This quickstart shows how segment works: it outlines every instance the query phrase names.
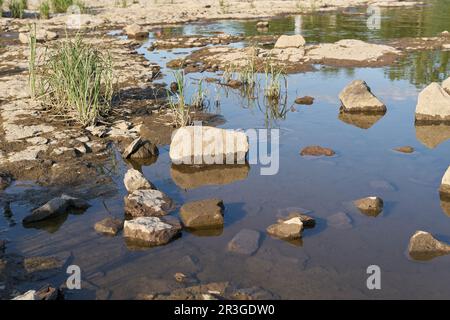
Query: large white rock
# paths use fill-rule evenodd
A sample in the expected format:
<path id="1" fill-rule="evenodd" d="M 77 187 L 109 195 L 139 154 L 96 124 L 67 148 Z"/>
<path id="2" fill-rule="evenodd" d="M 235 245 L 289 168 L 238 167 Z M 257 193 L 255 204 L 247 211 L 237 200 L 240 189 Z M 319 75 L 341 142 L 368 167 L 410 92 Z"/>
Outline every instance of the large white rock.
<path id="1" fill-rule="evenodd" d="M 382 113 L 386 112 L 386 106 L 375 96 L 373 94 L 368 86 L 365 81 L 359 80 L 354 80 L 346 87 L 343 90 L 339 95 L 342 105 L 342 111 L 347 112 L 371 112 Z"/>
<path id="2" fill-rule="evenodd" d="M 442 87 L 442 88 L 448 92 L 450 95 L 450 77 L 448 78 L 444 81 L 443 80 Z"/>
<path id="3" fill-rule="evenodd" d="M 450 166 L 449 166 L 444 174 L 444 175 L 441 182 L 441 189 L 440 187 L 441 192 L 445 193 L 449 193 L 450 195 Z"/>
<path id="4" fill-rule="evenodd" d="M 245 133 L 233 130 L 228 130 L 205 126 L 189 126 L 178 129 L 172 137 L 169 154 L 173 163 L 178 164 L 244 164 L 246 159 L 246 155 L 249 149 L 248 139 Z"/>
<path id="5" fill-rule="evenodd" d="M 157 217 L 139 217 L 135 219 L 126 221 L 124 222 L 124 236 L 129 239 L 141 242 L 147 245 L 162 245 L 167 243 L 179 233 L 182 227 L 178 219 L 171 217 L 165 217 L 161 218 Z"/>
<path id="6" fill-rule="evenodd" d="M 302 35 L 283 35 L 278 38 L 278 39 L 275 44 L 274 48 L 278 49 L 289 48 L 299 48 L 304 46 L 306 42 Z"/>
<path id="7" fill-rule="evenodd" d="M 142 173 L 137 170 L 133 169 L 129 169 L 126 173 L 124 179 L 124 183 L 126 188 L 129 193 L 132 193 L 137 190 L 154 189 L 156 188 L 146 179 Z"/>
<path id="8" fill-rule="evenodd" d="M 415 114 L 416 121 L 425 122 L 429 122 L 450 121 L 450 95 L 437 83 L 433 82 L 428 86 L 419 94 Z"/>

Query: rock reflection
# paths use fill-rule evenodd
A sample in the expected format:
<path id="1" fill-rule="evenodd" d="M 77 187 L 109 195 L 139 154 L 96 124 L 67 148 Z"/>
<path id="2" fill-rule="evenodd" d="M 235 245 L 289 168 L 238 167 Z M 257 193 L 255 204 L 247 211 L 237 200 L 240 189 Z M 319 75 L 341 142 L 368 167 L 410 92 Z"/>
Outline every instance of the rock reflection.
<path id="1" fill-rule="evenodd" d="M 417 140 L 430 149 L 436 148 L 440 144 L 449 139 L 450 139 L 450 126 L 445 124 L 435 125 L 419 125 L 415 125 L 416 132 L 416 136 Z"/>
<path id="2" fill-rule="evenodd" d="M 226 185 L 237 181 L 246 179 L 250 170 L 250 166 L 248 164 L 238 165 L 220 165 L 196 166 L 176 165 L 172 164 L 171 169 L 171 176 L 176 185 L 184 189 L 194 189 L 202 186 L 211 185 Z"/>
<path id="3" fill-rule="evenodd" d="M 158 156 L 153 156 L 151 157 L 150 157 L 142 159 L 124 159 L 124 162 L 128 164 L 134 169 L 139 171 L 142 172 L 142 167 L 145 166 L 149 166 L 157 162 Z"/>
<path id="4" fill-rule="evenodd" d="M 351 113 L 340 111 L 338 118 L 345 123 L 355 126 L 362 129 L 368 129 L 374 125 L 377 122 L 384 116 L 384 113 L 376 113 L 372 114 L 364 113 Z"/>

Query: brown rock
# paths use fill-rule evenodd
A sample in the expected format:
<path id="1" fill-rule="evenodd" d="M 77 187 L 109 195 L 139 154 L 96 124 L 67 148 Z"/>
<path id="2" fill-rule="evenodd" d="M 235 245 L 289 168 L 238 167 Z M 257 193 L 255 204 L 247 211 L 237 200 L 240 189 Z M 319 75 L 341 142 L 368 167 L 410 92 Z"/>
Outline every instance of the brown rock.
<path id="1" fill-rule="evenodd" d="M 235 89 L 240 87 L 244 84 L 240 81 L 238 80 L 234 80 L 233 79 L 229 80 L 226 84 L 228 86 Z"/>
<path id="2" fill-rule="evenodd" d="M 302 149 L 300 153 L 300 155 L 304 156 L 308 155 L 309 156 L 331 156 L 335 155 L 335 153 L 332 149 L 323 147 L 316 145 L 312 145 L 314 146 L 308 146 Z"/>
<path id="3" fill-rule="evenodd" d="M 122 155 L 125 159 L 129 158 L 134 159 L 144 159 L 159 155 L 159 151 L 156 145 L 147 140 L 143 140 L 140 136 L 132 142 L 124 151 Z"/>
<path id="4" fill-rule="evenodd" d="M 353 201 L 354 205 L 362 212 L 368 215 L 376 216 L 377 215 L 383 210 L 383 201 L 382 199 L 378 197 L 372 196 L 373 197 L 369 197 L 363 198 Z"/>
<path id="5" fill-rule="evenodd" d="M 315 219 L 312 217 L 307 215 L 300 212 L 299 212 L 294 211 L 289 213 L 288 217 L 284 218 L 278 220 L 279 223 L 282 223 L 293 218 L 298 217 L 303 224 L 303 227 L 306 228 L 311 228 L 315 227 L 316 223 Z"/>
<path id="6" fill-rule="evenodd" d="M 398 147 L 393 150 L 403 153 L 412 153 L 414 152 L 414 148 L 410 146 L 400 146 L 402 147 Z"/>
<path id="7" fill-rule="evenodd" d="M 223 227 L 224 222 L 223 213 L 224 208 L 223 201 L 219 199 L 209 199 L 207 200 L 201 200 L 188 203 L 182 206 L 180 210 L 180 216 L 184 225 L 189 228 L 196 229 L 203 229 L 212 228 Z"/>
<path id="8" fill-rule="evenodd" d="M 163 245 L 171 241 L 174 237 L 178 235 L 182 228 L 178 219 L 169 216 L 165 217 L 140 217 L 130 220 L 125 221 L 124 226 L 124 236 L 128 239 L 144 245 L 154 246 L 159 245 Z"/>
<path id="9" fill-rule="evenodd" d="M 163 216 L 173 209 L 173 203 L 171 199 L 166 195 L 160 191 L 156 190 L 149 189 L 147 190 L 137 190 L 125 197 L 125 212 L 129 215 L 136 217 Z"/>
<path id="10" fill-rule="evenodd" d="M 314 98 L 309 96 L 305 96 L 303 97 L 298 97 L 295 101 L 296 104 L 307 105 L 312 105 L 314 101 Z"/>
<path id="11" fill-rule="evenodd" d="M 233 237 L 231 241 L 229 242 L 227 247 L 228 251 L 244 255 L 251 255 L 257 251 L 259 247 L 260 235 L 258 231 L 247 229 L 243 229 Z"/>
<path id="12" fill-rule="evenodd" d="M 116 235 L 123 227 L 123 221 L 119 219 L 113 218 L 108 217 L 96 223 L 94 227 L 97 232 L 110 235 Z"/>
<path id="13" fill-rule="evenodd" d="M 433 237 L 430 233 L 423 231 L 416 231 L 416 233 L 411 237 L 408 248 L 409 255 L 416 260 L 430 260 L 436 257 L 444 255 L 450 254 L 450 245 L 439 241 Z"/>
<path id="14" fill-rule="evenodd" d="M 299 217 L 294 217 L 272 225 L 267 228 L 266 230 L 270 235 L 283 240 L 291 240 L 300 239 L 302 236 L 303 224 Z"/>

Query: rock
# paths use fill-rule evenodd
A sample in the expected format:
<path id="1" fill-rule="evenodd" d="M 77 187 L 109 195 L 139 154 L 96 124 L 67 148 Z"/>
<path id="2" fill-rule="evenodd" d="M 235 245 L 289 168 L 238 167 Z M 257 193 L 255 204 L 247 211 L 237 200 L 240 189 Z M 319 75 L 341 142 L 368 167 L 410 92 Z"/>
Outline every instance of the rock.
<path id="1" fill-rule="evenodd" d="M 279 298 L 279 297 L 268 291 L 259 287 L 252 287 L 248 288 L 236 289 L 230 296 L 231 299 L 236 300 L 273 300 Z"/>
<path id="2" fill-rule="evenodd" d="M 92 134 L 92 135 L 97 136 L 101 138 L 105 136 L 107 134 L 108 130 L 106 127 L 107 126 L 91 126 L 84 128 Z"/>
<path id="3" fill-rule="evenodd" d="M 444 174 L 444 175 L 441 181 L 440 192 L 446 194 L 450 194 L 450 166 L 449 166 Z"/>
<path id="4" fill-rule="evenodd" d="M 383 209 L 383 201 L 382 199 L 378 197 L 372 196 L 373 197 L 369 197 L 363 198 L 353 201 L 353 204 L 362 212 L 369 215 L 378 215 Z"/>
<path id="5" fill-rule="evenodd" d="M 440 35 L 444 37 L 446 37 L 450 36 L 450 32 L 446 30 L 440 33 Z"/>
<path id="6" fill-rule="evenodd" d="M 266 229 L 269 234 L 280 239 L 287 240 L 293 240 L 302 238 L 303 223 L 299 217 L 294 217 L 277 223 L 270 226 Z"/>
<path id="7" fill-rule="evenodd" d="M 444 81 L 443 80 L 442 87 L 448 94 L 450 94 L 450 77 L 448 78 Z"/>
<path id="8" fill-rule="evenodd" d="M 383 114 L 375 113 L 376 114 L 360 113 L 351 113 L 345 112 L 341 110 L 338 115 L 338 119 L 346 123 L 362 129 L 369 129 L 384 116 Z"/>
<path id="9" fill-rule="evenodd" d="M 275 44 L 274 48 L 278 49 L 291 48 L 299 48 L 304 46 L 306 42 L 304 38 L 300 35 L 293 35 L 289 36 L 287 35 L 283 35 L 278 38 L 278 39 Z"/>
<path id="10" fill-rule="evenodd" d="M 35 292 L 35 296 L 36 300 L 45 300 L 49 301 L 56 300 L 61 300 L 63 299 L 63 295 L 62 291 L 54 288 L 48 285 L 47 285 Z"/>
<path id="11" fill-rule="evenodd" d="M 240 88 L 243 84 L 242 82 L 238 80 L 231 79 L 225 84 L 228 86 L 235 89 L 238 88 Z"/>
<path id="12" fill-rule="evenodd" d="M 50 256 L 47 257 L 43 256 L 39 256 L 35 257 L 28 257 L 23 260 L 23 266 L 27 273 L 33 273 L 47 271 L 61 268 L 64 264 L 64 261 L 56 257 Z"/>
<path id="13" fill-rule="evenodd" d="M 331 149 L 315 145 L 311 146 L 308 146 L 302 149 L 300 153 L 301 156 L 331 156 L 335 155 L 335 152 Z"/>
<path id="14" fill-rule="evenodd" d="M 167 214 L 173 209 L 173 202 L 169 197 L 159 190 L 148 189 L 146 190 L 136 190 L 124 198 L 125 204 L 125 213 L 133 217 L 163 216 Z"/>
<path id="15" fill-rule="evenodd" d="M 13 181 L 12 176 L 6 173 L 0 173 L 0 190 L 3 190 L 7 188 L 12 182 Z"/>
<path id="16" fill-rule="evenodd" d="M 58 34 L 54 32 L 46 30 L 40 29 L 42 30 L 37 30 L 36 35 L 36 42 L 40 43 L 57 39 L 58 38 Z M 18 35 L 19 41 L 23 44 L 28 44 L 29 42 L 30 33 L 26 32 L 28 33 L 19 33 L 19 37 Z"/>
<path id="17" fill-rule="evenodd" d="M 126 173 L 124 177 L 124 183 L 126 188 L 129 193 L 132 193 L 137 190 L 154 189 L 156 189 L 156 187 L 146 179 L 142 173 L 137 170 L 133 169 L 129 169 Z"/>
<path id="18" fill-rule="evenodd" d="M 201 229 L 216 228 L 223 227 L 224 223 L 223 212 L 224 208 L 223 201 L 219 199 L 208 199 L 206 200 L 201 200 L 188 203 L 183 205 L 180 210 L 180 216 L 183 223 L 187 228 L 197 229 Z"/>
<path id="19" fill-rule="evenodd" d="M 169 156 L 174 164 L 224 164 L 245 164 L 246 159 L 246 155 L 249 149 L 247 137 L 245 133 L 232 130 L 228 130 L 205 126 L 189 126 L 178 129 L 172 137 Z"/>
<path id="20" fill-rule="evenodd" d="M 256 23 L 256 27 L 259 29 L 260 28 L 268 28 L 269 26 L 269 22 L 267 21 L 259 21 Z"/>
<path id="21" fill-rule="evenodd" d="M 278 220 L 279 223 L 282 223 L 296 217 L 299 218 L 302 223 L 304 228 L 311 228 L 315 227 L 316 223 L 315 219 L 312 217 L 307 215 L 300 212 L 299 212 L 294 211 L 290 212 L 287 218 L 283 218 Z"/>
<path id="22" fill-rule="evenodd" d="M 244 255 L 252 255 L 258 250 L 259 246 L 260 238 L 260 234 L 258 231 L 247 229 L 243 229 L 233 237 L 231 241 L 229 242 L 227 247 L 228 251 Z"/>
<path id="23" fill-rule="evenodd" d="M 296 104 L 307 105 L 312 105 L 314 101 L 314 98 L 309 96 L 305 96 L 303 97 L 298 97 L 295 101 Z"/>
<path id="24" fill-rule="evenodd" d="M 82 210 L 86 210 L 90 205 L 84 200 L 68 196 L 63 194 L 61 197 L 55 198 L 49 201 L 42 206 L 32 211 L 32 213 L 24 218 L 23 221 L 24 224 L 36 222 L 55 217 L 66 213 L 72 209 Z"/>
<path id="25" fill-rule="evenodd" d="M 173 290 L 173 291 L 168 293 L 164 293 L 140 295 L 141 297 L 145 297 L 152 300 L 204 300 L 219 299 L 224 297 L 228 291 L 230 287 L 229 282 L 218 282 L 216 283 L 210 283 L 187 287 Z"/>
<path id="26" fill-rule="evenodd" d="M 108 217 L 96 223 L 94 227 L 97 232 L 110 235 L 116 235 L 123 227 L 123 221 L 119 219 L 113 218 Z"/>
<path id="27" fill-rule="evenodd" d="M 156 156 L 160 153 L 156 145 L 147 140 L 143 140 L 140 136 L 139 138 L 135 139 L 124 151 L 122 155 L 125 159 L 129 158 L 136 159 L 143 159 L 151 157 Z"/>
<path id="28" fill-rule="evenodd" d="M 175 280 L 180 283 L 182 283 L 186 285 L 193 285 L 198 283 L 198 278 L 197 280 L 194 276 L 190 276 L 185 274 L 181 272 L 176 272 L 174 275 Z"/>
<path id="29" fill-rule="evenodd" d="M 395 191 L 397 190 L 395 186 L 389 182 L 384 180 L 373 180 L 369 182 L 370 187 L 374 189 L 385 191 Z"/>
<path id="30" fill-rule="evenodd" d="M 398 147 L 393 150 L 403 153 L 412 153 L 414 152 L 414 148 L 410 146 L 400 146 L 402 147 Z"/>
<path id="31" fill-rule="evenodd" d="M 416 231 L 414 235 L 410 239 L 408 249 L 409 254 L 413 259 L 420 260 L 429 260 L 442 255 L 450 254 L 450 245 L 437 240 L 430 233 L 423 231 Z"/>
<path id="32" fill-rule="evenodd" d="M 424 89 L 422 91 L 419 95 L 415 113 L 416 122 L 435 122 L 450 121 L 450 94 L 445 91 L 439 84 L 434 82 L 432 83 Z"/>
<path id="33" fill-rule="evenodd" d="M 124 30 L 127 35 L 129 38 L 133 38 L 140 39 L 148 37 L 148 31 L 146 30 L 142 27 L 136 24 L 132 24 L 125 27 Z"/>
<path id="34" fill-rule="evenodd" d="M 178 84 L 176 82 L 172 82 L 170 85 L 170 89 L 172 93 L 177 93 L 179 88 L 178 89 Z"/>
<path id="35" fill-rule="evenodd" d="M 36 295 L 36 291 L 34 290 L 30 290 L 25 293 L 21 295 L 15 297 L 11 300 L 37 300 Z"/>
<path id="36" fill-rule="evenodd" d="M 137 241 L 150 246 L 163 245 L 167 243 L 180 233 L 181 229 L 181 225 L 177 219 L 173 217 L 139 217 L 132 220 L 125 221 L 124 226 L 124 236 L 131 240 Z"/>
<path id="37" fill-rule="evenodd" d="M 364 112 L 373 113 L 385 113 L 387 109 L 385 105 L 376 97 L 372 93 L 365 81 L 359 80 L 354 80 L 346 87 L 343 90 L 339 95 L 339 98 L 342 104 L 341 109 L 342 111 L 352 113 Z"/>
<path id="38" fill-rule="evenodd" d="M 332 227 L 338 229 L 348 229 L 352 228 L 352 222 L 351 218 L 345 213 L 343 212 L 339 212 L 337 213 L 332 215 L 327 218 L 327 224 Z"/>

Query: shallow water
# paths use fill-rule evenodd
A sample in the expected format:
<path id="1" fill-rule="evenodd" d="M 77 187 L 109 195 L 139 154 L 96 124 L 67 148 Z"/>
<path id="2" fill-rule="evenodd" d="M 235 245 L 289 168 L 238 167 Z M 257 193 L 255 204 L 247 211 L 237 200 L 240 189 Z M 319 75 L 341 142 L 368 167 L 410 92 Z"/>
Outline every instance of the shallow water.
<path id="1" fill-rule="evenodd" d="M 427 230 L 443 240 L 450 241 L 450 210 L 440 200 L 438 192 L 440 181 L 450 159 L 450 126 L 414 127 L 414 113 L 418 91 L 430 81 L 449 77 L 448 52 L 414 53 L 392 66 L 383 68 L 320 68 L 316 72 L 288 75 L 286 114 L 280 118 L 268 117 L 265 111 L 267 106 L 263 98 L 249 101 L 236 90 L 227 90 L 205 83 L 212 111 L 222 114 L 226 120 L 223 128 L 275 128 L 280 130 L 280 165 L 278 175 L 261 176 L 259 165 L 231 168 L 224 178 L 222 170 L 213 169 L 206 172 L 190 172 L 171 167 L 167 146 L 160 147 L 160 155 L 153 165 L 141 167 L 145 176 L 180 205 L 188 201 L 213 197 L 223 198 L 225 205 L 225 228 L 214 233 L 198 234 L 183 232 L 182 237 L 163 247 L 137 249 L 128 246 L 121 235 L 113 238 L 97 235 L 93 228 L 94 223 L 109 215 L 123 218 L 123 197 L 126 192 L 121 182 L 127 165 L 120 161 L 113 176 L 119 189 L 115 196 L 92 201 L 93 206 L 81 215 L 70 215 L 42 229 L 24 229 L 19 221 L 31 210 L 28 203 L 12 203 L 11 208 L 16 224 L 6 217 L 0 219 L 0 235 L 13 240 L 7 248 L 28 255 L 71 253 L 70 263 L 79 265 L 83 273 L 83 290 L 69 292 L 68 298 L 133 298 L 140 293 L 168 291 L 179 286 L 172 277 L 175 272 L 195 273 L 200 282 L 231 281 L 242 287 L 260 286 L 283 298 L 450 298 L 449 277 L 450 255 L 425 262 L 413 261 L 405 254 L 409 238 L 417 230 Z M 417 35 L 430 36 L 450 28 L 450 22 L 444 14 L 449 1 L 437 1 L 438 7 L 388 10 L 382 21 L 390 30 L 368 31 L 363 17 L 323 14 L 302 17 L 301 32 L 314 41 L 332 41 L 343 38 L 374 40 Z M 388 106 L 388 112 L 381 118 L 356 117 L 339 119 L 339 92 L 353 79 L 364 79 L 375 94 Z M 302 242 L 290 243 L 270 238 L 265 232 L 266 227 L 294 208 L 308 209 L 318 222 L 314 229 L 306 229 Z M 258 250 L 252 257 L 240 257 L 227 253 L 226 246 L 233 236 L 243 228 L 258 230 L 263 236 Z M 219 30 L 231 33 L 253 33 L 254 22 L 224 21 L 207 24 L 192 24 L 177 32 L 196 34 Z M 385 210 L 377 217 L 366 216 L 353 208 L 350 201 L 367 195 L 378 195 L 385 200 Z M 314 144 L 330 147 L 338 153 L 334 157 L 313 159 L 299 156 L 300 148 Z M 371 291 L 366 288 L 366 268 L 374 263 L 382 269 L 382 290 Z M 177 49 L 170 52 L 147 52 L 147 42 L 140 50 L 150 61 L 162 64 L 191 49 Z M 277 33 L 289 33 L 295 18 L 287 17 L 273 21 Z M 293 106 L 294 98 L 304 95 L 314 96 L 313 106 Z M 189 96 L 196 87 L 196 80 L 214 74 L 188 74 Z M 351 220 L 351 224 L 333 223 L 332 215 L 344 211 Z M 392 148 L 410 144 L 417 150 L 411 155 L 396 153 Z M 11 193 L 39 187 L 21 182 L 7 191 Z M 162 70 L 168 76 L 160 81 L 171 82 L 170 70 Z M 216 95 L 220 101 L 220 109 L 213 106 Z"/>

